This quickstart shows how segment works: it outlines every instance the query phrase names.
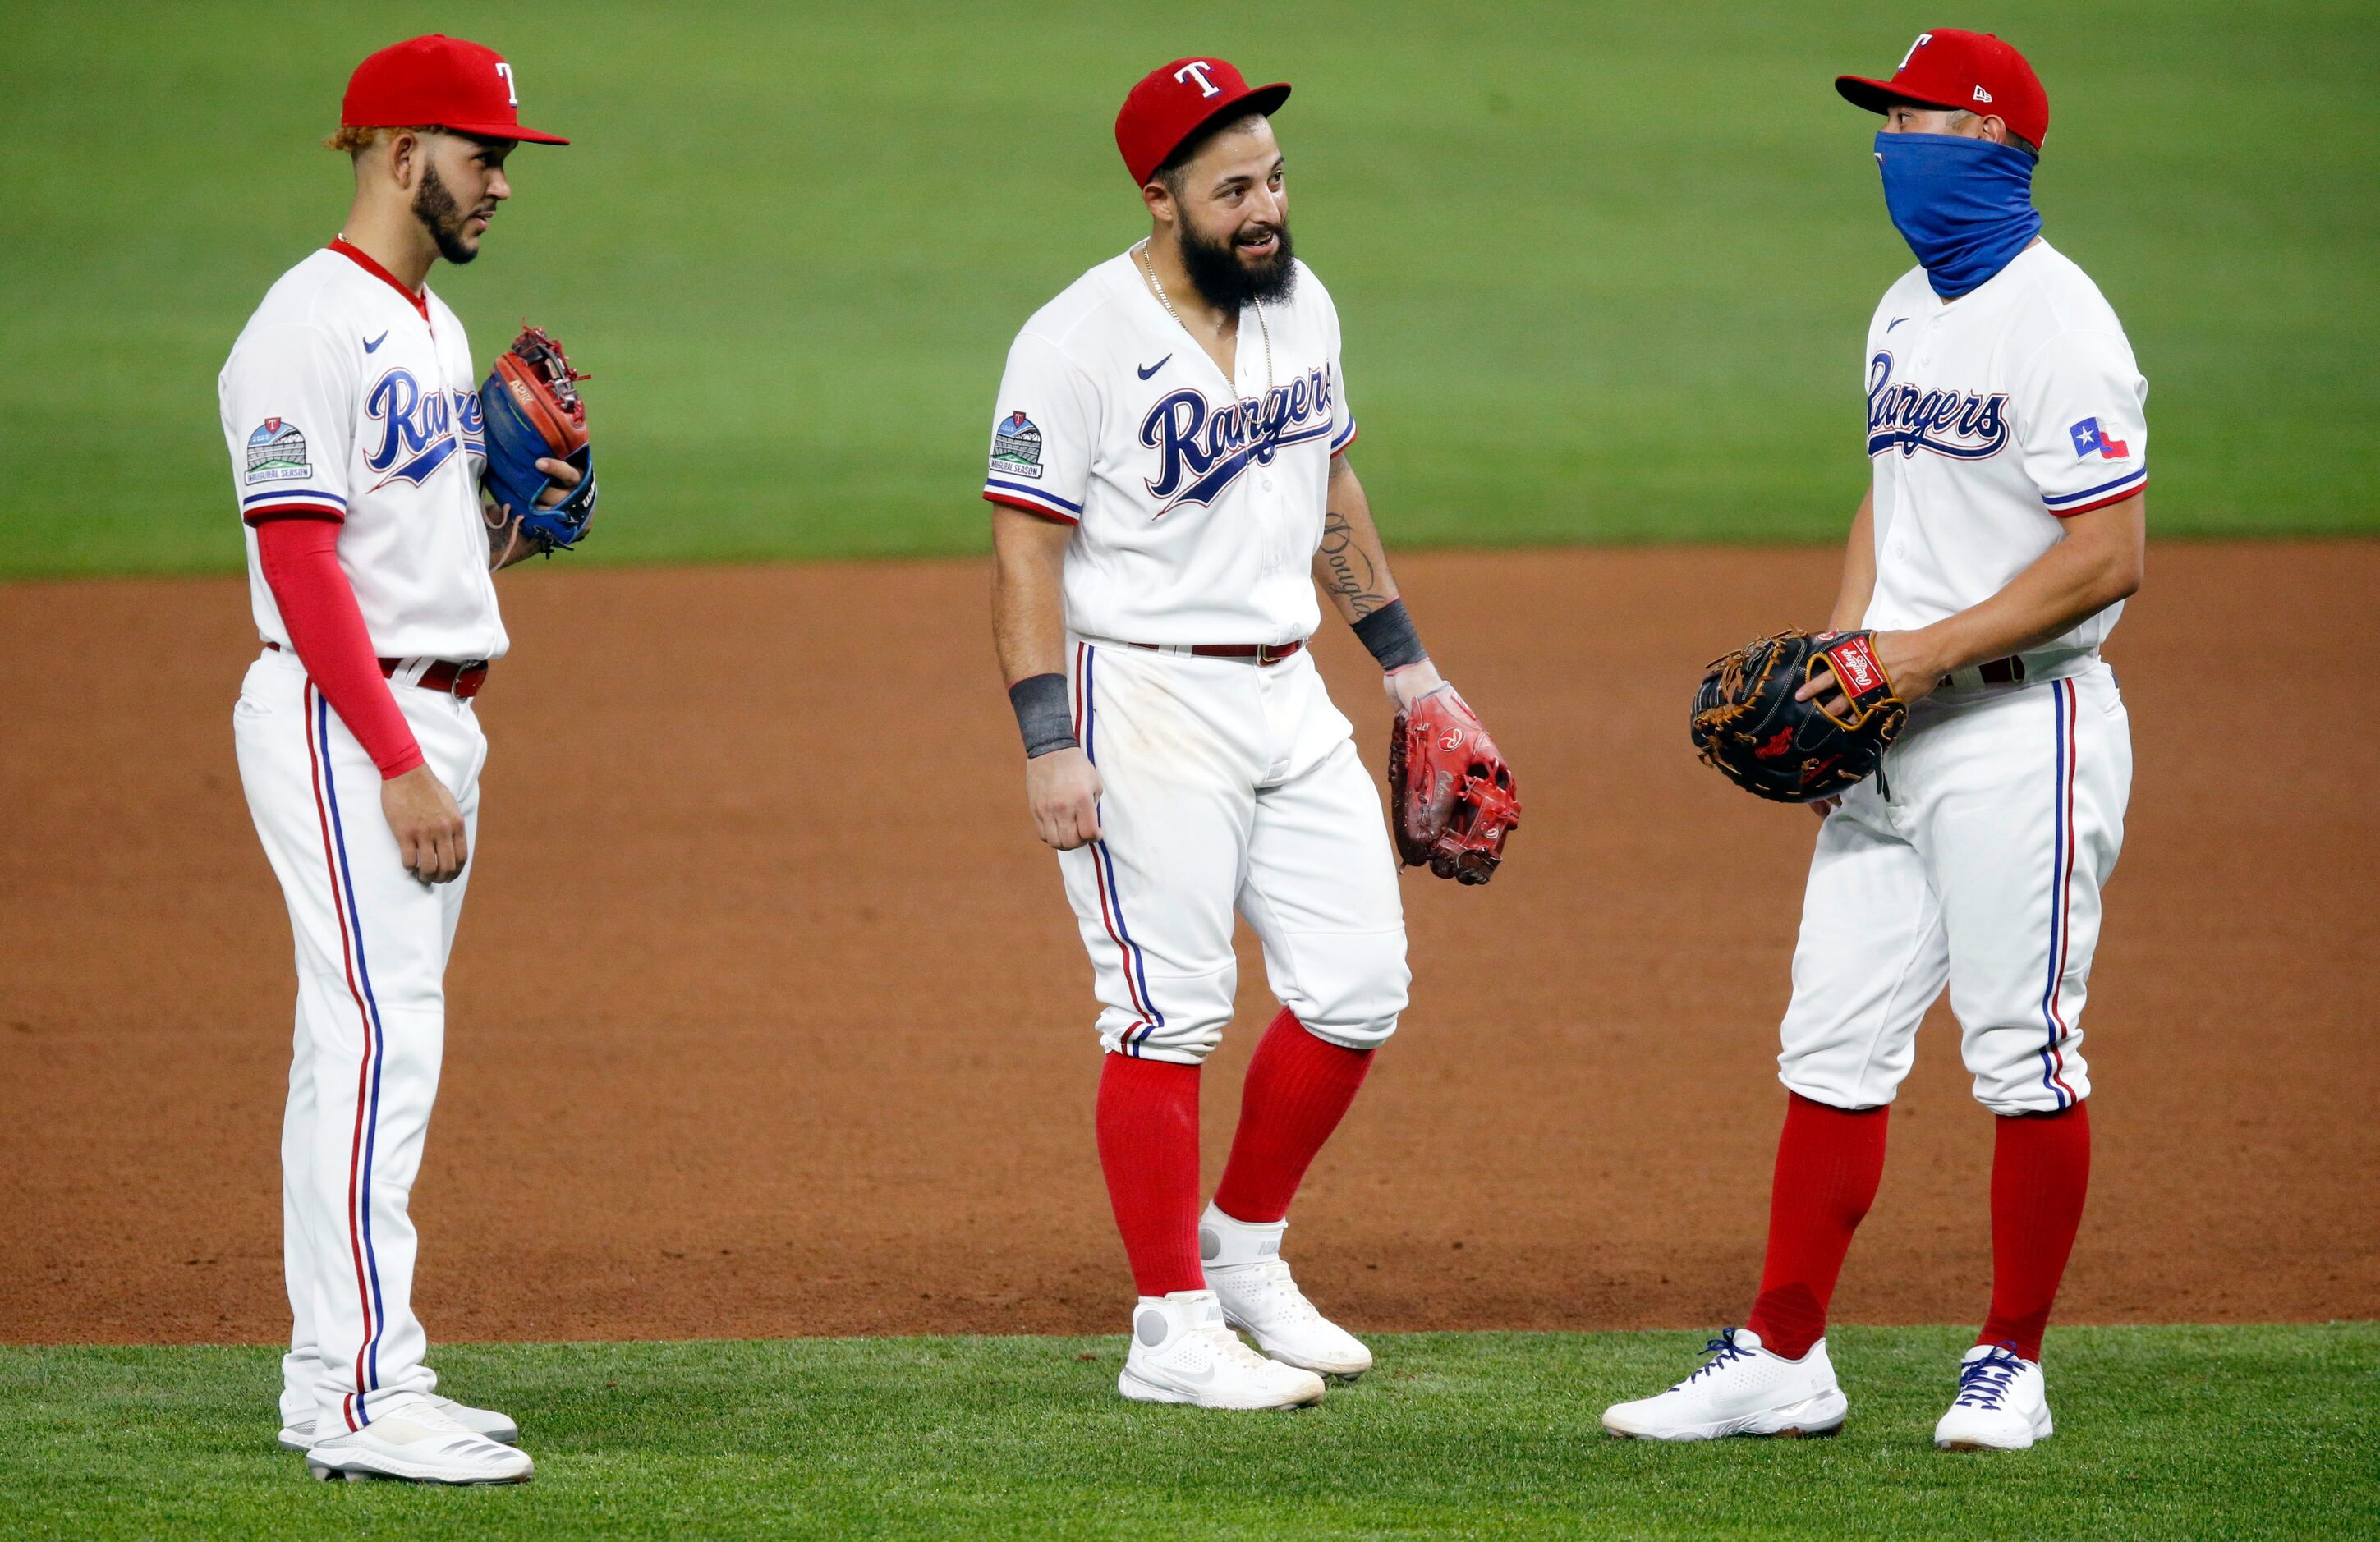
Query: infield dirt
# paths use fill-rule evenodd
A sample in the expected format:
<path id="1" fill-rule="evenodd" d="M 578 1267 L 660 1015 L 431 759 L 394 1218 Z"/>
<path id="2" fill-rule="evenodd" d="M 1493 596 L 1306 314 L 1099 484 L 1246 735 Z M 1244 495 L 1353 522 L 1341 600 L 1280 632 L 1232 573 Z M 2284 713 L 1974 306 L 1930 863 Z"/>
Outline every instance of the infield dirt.
<path id="1" fill-rule="evenodd" d="M 1090 979 L 1055 872 L 1022 814 L 1018 748 L 988 651 L 983 567 L 949 563 L 716 570 L 523 570 L 503 585 L 516 647 L 480 700 L 493 745 L 468 910 L 452 974 L 444 1086 L 414 1206 L 425 1243 L 417 1299 L 434 1340 L 1120 1330 L 1130 1290 L 1093 1154 Z M 1417 984 L 1403 1027 L 1302 1196 L 1288 1248 L 1314 1297 L 1356 1329 L 1689 1327 L 1740 1320 L 1756 1280 L 1780 1089 L 1772 1064 L 1814 820 L 1748 798 L 1692 760 L 1683 716 L 1702 660 L 1763 630 L 1825 613 L 1837 557 L 1802 550 L 1538 552 L 1405 557 L 1397 566 L 1431 644 L 1515 761 L 1528 809 L 1504 873 L 1484 891 L 1405 876 Z M 2290 1320 L 2379 1317 L 2380 956 L 2372 918 L 2380 735 L 2340 701 L 2339 663 L 2380 656 L 2380 543 L 2163 545 L 2109 651 L 2132 709 L 2137 779 L 2087 1019 L 2097 1165 L 2061 1321 Z M 254 640 L 237 580 L 0 586 L 10 718 L 0 782 L 0 1341 L 269 1342 L 283 1336 L 276 1145 L 293 998 L 287 922 L 239 797 L 228 714 Z M 1972 1321 L 1985 1304 L 1990 1119 L 1970 1100 L 1946 1012 L 1937 1004 L 1893 1122 L 1887 1179 L 1836 1300 L 1846 1321 Z M 1240 1018 L 1205 1078 L 1209 1180 L 1229 1140 L 1242 1067 L 1269 1010 L 1259 962 L 1244 948 Z M 1377 765 L 1387 715 L 1366 661 L 1333 622 L 1319 657 Z"/>

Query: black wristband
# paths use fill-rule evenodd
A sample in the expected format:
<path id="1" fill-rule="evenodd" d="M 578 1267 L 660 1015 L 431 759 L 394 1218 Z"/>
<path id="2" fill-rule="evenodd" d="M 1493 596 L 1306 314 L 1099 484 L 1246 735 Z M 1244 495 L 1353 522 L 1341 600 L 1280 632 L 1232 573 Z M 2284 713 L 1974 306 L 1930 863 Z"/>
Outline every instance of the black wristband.
<path id="1" fill-rule="evenodd" d="M 1026 677 L 1007 689 L 1018 723 L 1028 759 L 1061 749 L 1079 747 L 1073 730 L 1066 677 L 1055 672 Z"/>
<path id="2" fill-rule="evenodd" d="M 1353 624 L 1353 630 L 1385 672 L 1427 661 L 1428 656 L 1401 597 Z"/>

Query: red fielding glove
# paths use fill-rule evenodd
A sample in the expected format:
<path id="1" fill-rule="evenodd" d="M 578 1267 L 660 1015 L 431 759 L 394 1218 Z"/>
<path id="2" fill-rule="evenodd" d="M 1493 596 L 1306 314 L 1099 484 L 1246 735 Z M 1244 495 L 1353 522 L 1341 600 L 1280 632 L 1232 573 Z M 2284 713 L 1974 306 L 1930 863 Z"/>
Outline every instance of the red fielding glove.
<path id="1" fill-rule="evenodd" d="M 1509 833 L 1520 824 L 1521 805 L 1513 774 L 1475 713 L 1451 686 L 1441 684 L 1398 714 L 1391 730 L 1389 777 L 1392 830 L 1401 859 L 1408 867 L 1427 867 L 1434 875 L 1474 886 L 1489 881 L 1501 860 Z"/>
<path id="2" fill-rule="evenodd" d="M 424 756 L 384 677 L 350 582 L 337 560 L 338 521 L 325 517 L 288 517 L 257 524 L 261 566 L 298 659 L 332 708 L 369 754 L 385 781 L 424 764 Z"/>

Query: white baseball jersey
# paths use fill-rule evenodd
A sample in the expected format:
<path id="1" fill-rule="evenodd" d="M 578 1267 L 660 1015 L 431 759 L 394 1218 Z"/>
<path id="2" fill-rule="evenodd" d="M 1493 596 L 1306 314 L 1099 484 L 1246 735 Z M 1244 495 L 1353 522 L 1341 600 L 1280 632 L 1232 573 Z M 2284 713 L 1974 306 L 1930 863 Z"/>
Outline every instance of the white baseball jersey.
<path id="1" fill-rule="evenodd" d="M 1099 771 L 1101 839 L 1058 855 L 1102 1005 L 1097 1029 L 1107 1052 L 1197 1064 L 1220 1043 L 1235 1001 L 1234 910 L 1258 932 L 1273 992 L 1319 1038 L 1352 1049 L 1374 1049 L 1395 1031 L 1410 981 L 1396 869 L 1374 784 L 1308 651 L 1271 662 L 1189 655 L 1182 645 L 1287 643 L 1309 637 L 1320 618 L 1311 565 L 1322 535 L 1331 457 L 1356 436 L 1341 379 L 1339 318 L 1325 289 L 1302 263 L 1287 302 L 1243 309 L 1232 382 L 1159 302 L 1130 251 L 1091 270 L 1028 321 L 1007 357 L 984 497 L 1075 525 L 1063 566 L 1075 736 Z"/>
<path id="2" fill-rule="evenodd" d="M 1780 1079 L 1800 1095 L 1842 1109 L 1888 1104 L 1912 1064 L 1917 1027 L 1947 986 L 1976 1099 L 1999 1114 L 2057 1112 L 2091 1096 L 2081 1027 L 2100 925 L 2102 891 L 2120 854 L 2132 767 L 2128 713 L 2111 670 L 2095 655 L 2121 607 L 2113 605 L 2034 651 L 2022 679 L 1961 679 L 1917 702 L 1877 774 L 1852 789 L 1822 825 L 1812 862 L 1780 1054 Z M 2146 484 L 2145 386 L 2117 318 L 2085 273 L 2046 244 L 2034 244 L 1975 291 L 1945 304 L 1916 268 L 1888 290 L 1869 328 L 1867 393 L 1877 581 L 1863 624 L 1882 629 L 1920 626 L 1986 600 L 2059 540 L 2058 518 L 2130 498 Z"/>
<path id="3" fill-rule="evenodd" d="M 279 279 L 246 325 L 218 379 L 221 415 L 247 536 L 254 615 L 261 637 L 287 648 L 290 640 L 258 562 L 255 524 L 302 510 L 340 518 L 338 553 L 378 655 L 464 661 L 500 658 L 508 647 L 494 591 L 478 488 L 485 456 L 477 380 L 463 326 L 449 308 L 425 289 L 418 297 L 364 254 L 342 242 L 310 256 Z"/>
<path id="4" fill-rule="evenodd" d="M 1064 565 L 1065 625 L 1078 636 L 1157 644 L 1285 643 L 1308 638 L 1320 620 L 1311 565 L 1321 540 L 1330 459 L 1356 437 L 1342 376 L 1340 321 L 1327 290 L 1302 262 L 1288 300 L 1243 310 L 1232 381 L 1166 311 L 1129 251 L 1093 268 L 1031 318 L 1012 346 L 1002 382 L 984 497 L 1078 526 Z"/>
<path id="5" fill-rule="evenodd" d="M 1866 344 L 1867 449 L 1872 464 L 1876 583 L 1862 625 L 1880 630 L 1921 627 L 1988 599 L 2059 540 L 2059 519 L 2131 497 L 2147 485 L 2145 382 L 2119 320 L 2095 284 L 2077 265 L 2046 243 L 2035 243 L 1980 287 L 1949 303 L 1936 296 L 1922 267 L 1912 269 L 1887 292 L 1871 322 Z M 2120 601 L 2090 617 L 2041 650 L 2083 657 L 2095 650 L 2120 614 Z"/>

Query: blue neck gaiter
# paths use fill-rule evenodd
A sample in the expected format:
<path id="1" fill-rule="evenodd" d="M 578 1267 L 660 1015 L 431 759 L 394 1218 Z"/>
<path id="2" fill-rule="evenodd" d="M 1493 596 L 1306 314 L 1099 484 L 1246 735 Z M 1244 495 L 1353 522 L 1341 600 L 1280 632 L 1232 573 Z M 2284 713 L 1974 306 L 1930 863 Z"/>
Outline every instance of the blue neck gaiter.
<path id="1" fill-rule="evenodd" d="M 1889 216 L 1926 271 L 1931 287 L 1947 301 L 1977 288 L 2003 269 L 2037 235 L 2043 221 L 2030 200 L 2034 158 L 2013 146 L 1958 136 L 1878 132 L 1875 148 Z"/>

